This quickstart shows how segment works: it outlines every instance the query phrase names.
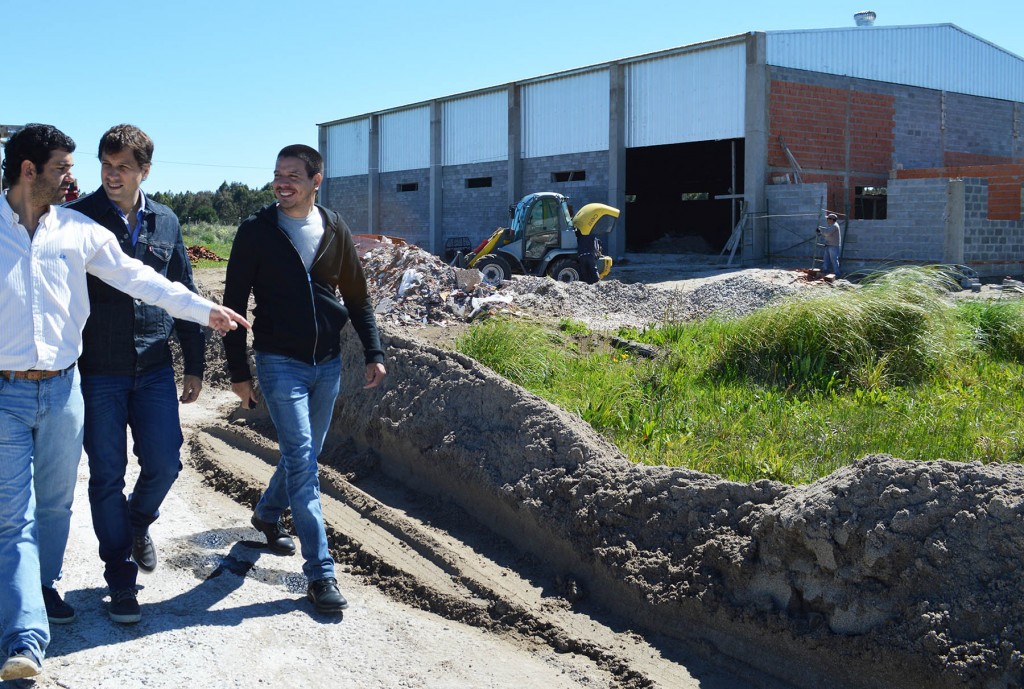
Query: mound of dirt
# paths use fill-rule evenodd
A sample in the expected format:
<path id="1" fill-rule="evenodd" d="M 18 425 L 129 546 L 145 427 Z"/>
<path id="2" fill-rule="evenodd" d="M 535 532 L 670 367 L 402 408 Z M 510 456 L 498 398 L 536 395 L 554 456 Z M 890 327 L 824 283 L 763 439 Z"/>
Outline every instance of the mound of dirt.
<path id="1" fill-rule="evenodd" d="M 334 430 L 379 455 L 379 467 L 392 476 L 455 501 L 483 523 L 576 582 L 583 592 L 642 628 L 706 644 L 801 686 L 879 687 L 1019 687 L 1024 667 L 1024 582 L 1017 570 L 1024 553 L 1024 467 L 904 461 L 885 456 L 867 457 L 809 486 L 793 487 L 767 481 L 741 485 L 687 470 L 633 465 L 581 420 L 506 382 L 472 360 L 387 331 L 390 379 L 382 398 L 360 394 L 357 380 L 349 381 L 336 410 Z M 346 352 L 346 366 L 359 366 L 362 354 L 353 347 Z"/>

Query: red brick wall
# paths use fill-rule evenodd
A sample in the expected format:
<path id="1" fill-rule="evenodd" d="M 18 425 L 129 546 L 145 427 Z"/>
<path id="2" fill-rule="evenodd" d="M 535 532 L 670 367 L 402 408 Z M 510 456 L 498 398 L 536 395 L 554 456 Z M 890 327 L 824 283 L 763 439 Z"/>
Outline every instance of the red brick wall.
<path id="1" fill-rule="evenodd" d="M 1022 182 L 1024 182 L 1024 164 L 1004 162 L 1000 164 L 966 165 L 950 165 L 940 168 L 905 170 L 894 171 L 894 176 L 901 179 L 940 178 L 984 178 L 988 180 L 988 212 L 987 219 L 1020 221 L 1022 211 Z M 971 159 L 984 158 L 996 158 L 992 156 L 980 156 L 967 154 L 947 154 L 947 160 L 952 155 L 956 155 Z"/>
<path id="2" fill-rule="evenodd" d="M 839 211 L 853 207 L 854 186 L 884 184 L 892 165 L 894 137 L 895 100 L 893 96 L 774 80 L 770 86 L 768 163 L 773 174 L 791 171 L 791 166 L 779 140 L 783 139 L 803 171 L 803 179 L 808 182 L 827 182 L 829 189 L 828 205 Z"/>

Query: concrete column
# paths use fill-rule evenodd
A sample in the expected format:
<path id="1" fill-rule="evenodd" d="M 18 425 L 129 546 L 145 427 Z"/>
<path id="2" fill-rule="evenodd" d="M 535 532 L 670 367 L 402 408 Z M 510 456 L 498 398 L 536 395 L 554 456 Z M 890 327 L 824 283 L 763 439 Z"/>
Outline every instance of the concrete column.
<path id="1" fill-rule="evenodd" d="M 744 178 L 743 189 L 748 217 L 741 246 L 743 250 L 742 263 L 748 263 L 763 260 L 767 255 L 767 219 L 762 216 L 766 211 L 766 189 L 768 162 L 769 111 L 768 105 L 769 93 L 768 68 L 766 64 L 766 41 L 764 32 L 750 32 L 746 38 L 747 57 L 746 62 Z"/>
<path id="2" fill-rule="evenodd" d="M 324 206 L 328 206 L 330 200 L 329 189 L 330 178 L 328 172 L 327 165 L 329 162 L 327 138 L 327 128 L 322 126 L 318 126 L 318 151 L 325 163 L 323 178 L 316 198 L 316 202 Z"/>
<path id="3" fill-rule="evenodd" d="M 628 226 L 628 208 L 625 197 L 626 173 L 626 108 L 625 67 L 620 63 L 609 64 L 609 103 L 608 194 L 609 204 L 620 209 L 620 215 L 613 233 L 608 238 L 605 249 L 612 258 L 623 258 L 626 250 L 626 234 Z"/>
<path id="4" fill-rule="evenodd" d="M 372 234 L 380 234 L 381 221 L 380 216 L 380 181 L 379 177 L 380 169 L 380 116 L 376 114 L 370 116 L 369 123 L 368 170 L 368 232 Z"/>
<path id="5" fill-rule="evenodd" d="M 964 256 L 965 214 L 965 182 L 961 179 L 948 179 L 945 215 L 945 234 L 943 250 L 943 264 L 964 264 Z"/>
<path id="6" fill-rule="evenodd" d="M 429 180 L 429 213 L 428 250 L 437 255 L 443 255 L 443 157 L 442 138 L 443 134 L 442 111 L 441 103 L 436 100 L 431 102 L 430 111 L 430 157 Z"/>
<path id="7" fill-rule="evenodd" d="M 520 98 L 520 92 L 517 84 L 513 83 L 508 86 L 508 205 L 515 205 L 522 197 L 522 161 L 521 157 L 522 143 L 522 132 Z"/>

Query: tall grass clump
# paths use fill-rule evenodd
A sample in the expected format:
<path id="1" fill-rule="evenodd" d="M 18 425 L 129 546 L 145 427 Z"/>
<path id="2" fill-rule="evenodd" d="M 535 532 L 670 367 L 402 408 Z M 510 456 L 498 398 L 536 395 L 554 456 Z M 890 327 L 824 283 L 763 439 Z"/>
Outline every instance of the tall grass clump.
<path id="1" fill-rule="evenodd" d="M 512 321 L 502 318 L 493 318 L 471 328 L 454 342 L 456 350 L 475 359 L 511 381 L 529 389 L 542 388 L 553 379 L 561 375 L 566 365 L 567 346 L 562 338 L 548 329 L 536 324 Z"/>
<path id="2" fill-rule="evenodd" d="M 995 359 L 1020 363 L 1024 363 L 1024 300 L 1007 301 L 966 302 L 959 305 L 957 316 L 972 329 L 979 347 Z"/>
<path id="3" fill-rule="evenodd" d="M 949 278 L 938 269 L 898 268 L 866 281 L 859 290 L 830 292 L 827 296 L 795 297 L 740 319 L 730 336 L 726 338 L 711 369 L 715 375 L 725 380 L 749 379 L 766 384 L 812 390 L 828 390 L 839 386 L 872 389 L 917 383 L 960 361 L 971 349 L 971 332 L 943 297 L 949 291 Z"/>

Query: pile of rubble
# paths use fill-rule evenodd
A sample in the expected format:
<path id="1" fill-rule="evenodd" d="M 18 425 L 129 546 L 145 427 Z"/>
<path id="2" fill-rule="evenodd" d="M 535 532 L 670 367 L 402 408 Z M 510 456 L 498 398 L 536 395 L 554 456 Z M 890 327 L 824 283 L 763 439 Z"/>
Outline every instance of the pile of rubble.
<path id="1" fill-rule="evenodd" d="M 404 325 L 444 325 L 450 322 L 471 320 L 483 313 L 507 306 L 514 298 L 510 295 L 500 295 L 495 287 L 483 282 L 479 271 L 455 269 L 447 265 L 434 255 L 416 246 L 380 237 L 376 241 L 358 240 L 364 271 L 379 322 L 389 322 Z"/>
<path id="2" fill-rule="evenodd" d="M 199 260 L 209 260 L 219 262 L 227 261 L 228 259 L 221 257 L 201 244 L 196 246 L 190 246 L 186 248 L 190 261 L 193 265 L 197 264 Z"/>
<path id="3" fill-rule="evenodd" d="M 498 310 L 513 308 L 529 312 L 577 319 L 596 329 L 613 330 L 622 327 L 639 327 L 667 321 L 703 318 L 715 313 L 734 316 L 749 313 L 779 297 L 807 288 L 806 277 L 793 271 L 775 270 L 752 270 L 725 274 L 692 283 L 685 288 L 663 289 L 640 284 L 626 284 L 617 280 L 605 280 L 595 284 L 557 282 L 547 277 L 519 276 L 495 286 L 482 282 L 480 271 L 455 269 L 419 247 L 376 235 L 372 240 L 362 237 L 357 239 L 378 320 L 402 325 L 444 325 L 471 320 Z"/>

